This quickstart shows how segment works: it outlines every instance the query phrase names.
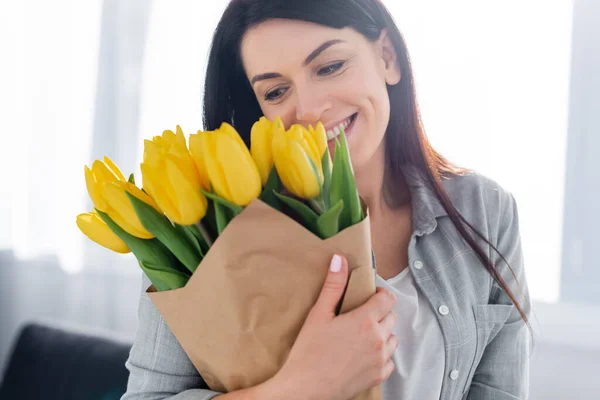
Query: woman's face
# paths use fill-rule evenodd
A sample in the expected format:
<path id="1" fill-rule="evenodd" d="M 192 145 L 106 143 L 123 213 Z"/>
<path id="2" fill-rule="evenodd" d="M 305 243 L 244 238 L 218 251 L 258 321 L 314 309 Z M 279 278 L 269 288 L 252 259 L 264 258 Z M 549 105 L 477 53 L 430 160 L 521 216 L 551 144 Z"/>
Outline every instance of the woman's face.
<path id="1" fill-rule="evenodd" d="M 393 45 L 384 31 L 377 41 L 371 42 L 351 28 L 337 29 L 300 21 L 273 19 L 265 22 L 249 30 L 242 40 L 242 57 L 245 71 L 265 116 L 270 119 L 280 116 L 286 128 L 295 123 L 307 126 L 321 121 L 328 132 L 329 146 L 333 154 L 334 137 L 339 133 L 339 125 L 344 126 L 355 170 L 359 170 L 376 157 L 384 157 L 383 138 L 389 121 L 390 107 L 386 84 L 393 85 L 399 82 L 400 74 Z"/>

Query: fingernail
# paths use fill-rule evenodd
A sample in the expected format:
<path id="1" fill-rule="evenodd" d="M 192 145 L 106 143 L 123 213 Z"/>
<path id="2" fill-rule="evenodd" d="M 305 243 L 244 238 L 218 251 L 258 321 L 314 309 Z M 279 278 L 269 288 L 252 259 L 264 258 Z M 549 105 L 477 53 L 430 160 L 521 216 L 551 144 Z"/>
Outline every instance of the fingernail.
<path id="1" fill-rule="evenodd" d="M 340 256 L 336 254 L 332 257 L 332 259 L 330 265 L 330 271 L 335 272 L 339 272 L 341 269 L 342 264 L 342 260 Z"/>

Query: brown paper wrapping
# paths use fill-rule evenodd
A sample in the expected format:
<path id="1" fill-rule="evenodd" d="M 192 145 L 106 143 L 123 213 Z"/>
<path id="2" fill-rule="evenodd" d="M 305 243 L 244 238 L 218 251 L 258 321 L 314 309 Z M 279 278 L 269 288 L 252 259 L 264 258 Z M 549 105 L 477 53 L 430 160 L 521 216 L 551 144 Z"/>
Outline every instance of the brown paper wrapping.
<path id="1" fill-rule="evenodd" d="M 335 252 L 347 257 L 350 269 L 348 286 L 342 302 L 341 313 L 351 310 L 366 302 L 376 291 L 375 274 L 372 263 L 369 216 L 360 223 L 344 230 L 332 238 L 322 240 L 288 217 L 257 199 L 231 222 L 215 242 L 184 288 L 157 293 L 152 285 L 146 292 L 211 390 L 229 392 L 257 385 L 271 378 L 283 365 L 308 314 L 318 297 L 326 277 L 330 260 Z M 354 400 L 381 400 L 380 386 L 357 395 Z"/>

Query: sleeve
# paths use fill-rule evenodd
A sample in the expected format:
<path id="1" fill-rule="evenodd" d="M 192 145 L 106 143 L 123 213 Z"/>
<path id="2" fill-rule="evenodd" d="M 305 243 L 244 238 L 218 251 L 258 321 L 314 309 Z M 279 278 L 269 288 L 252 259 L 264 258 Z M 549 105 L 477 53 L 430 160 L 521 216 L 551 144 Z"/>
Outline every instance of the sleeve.
<path id="1" fill-rule="evenodd" d="M 521 316 L 517 308 L 513 306 L 509 316 L 498 333 L 485 348 L 482 358 L 476 370 L 467 396 L 467 400 L 500 400 L 527 399 L 529 390 L 529 364 L 531 331 Z M 492 260 L 528 318 L 531 312 L 531 304 L 526 280 L 519 228 L 518 215 L 515 199 L 511 194 L 499 189 L 499 198 L 498 217 L 491 223 L 492 233 L 490 240 L 505 258 L 516 275 L 516 280 L 506 263 L 496 252 L 492 252 Z M 513 305 L 511 300 L 501 287 L 494 281 L 490 295 L 490 304 Z"/>
<path id="2" fill-rule="evenodd" d="M 223 393 L 211 391 L 198 373 L 179 343 L 145 292 L 151 283 L 144 274 L 142 281 L 142 291 L 138 311 L 138 325 L 133 345 L 125 365 L 130 374 L 128 379 L 127 390 L 120 400 L 207 400 Z"/>

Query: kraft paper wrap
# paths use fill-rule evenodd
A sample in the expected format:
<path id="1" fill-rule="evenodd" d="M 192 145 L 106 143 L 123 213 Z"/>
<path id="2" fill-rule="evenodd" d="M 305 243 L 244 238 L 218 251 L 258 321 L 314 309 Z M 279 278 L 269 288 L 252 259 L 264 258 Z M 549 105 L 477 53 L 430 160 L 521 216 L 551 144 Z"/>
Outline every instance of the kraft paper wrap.
<path id="1" fill-rule="evenodd" d="M 151 285 L 146 292 L 209 387 L 214 391 L 229 392 L 257 385 L 271 378 L 283 365 L 310 310 L 317 300 L 325 280 L 332 255 L 337 252 L 347 257 L 349 265 L 349 281 L 340 312 L 345 313 L 365 303 L 376 291 L 371 249 L 370 228 L 368 216 L 361 222 L 326 240 L 322 240 L 288 217 L 256 199 L 231 222 L 215 242 L 184 288 L 159 292 Z M 379 386 L 358 394 L 353 400 L 381 400 L 381 390 Z"/>

